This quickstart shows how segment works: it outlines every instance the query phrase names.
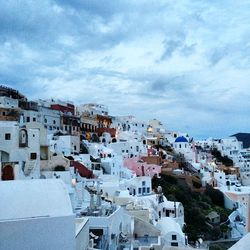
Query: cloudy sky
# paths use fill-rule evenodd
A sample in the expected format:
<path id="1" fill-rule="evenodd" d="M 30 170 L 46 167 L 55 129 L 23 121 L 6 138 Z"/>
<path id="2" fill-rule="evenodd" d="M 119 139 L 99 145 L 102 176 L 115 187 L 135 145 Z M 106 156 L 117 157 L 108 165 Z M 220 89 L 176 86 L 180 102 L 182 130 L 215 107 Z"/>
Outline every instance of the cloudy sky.
<path id="1" fill-rule="evenodd" d="M 0 2 L 0 83 L 17 89 L 30 99 L 45 98 L 59 98 L 63 100 L 71 100 L 78 104 L 92 102 L 107 104 L 112 115 L 132 114 L 143 120 L 154 118 L 160 119 L 169 129 L 186 132 L 196 138 L 217 137 L 224 137 L 237 132 L 250 132 L 250 1 L 216 0 L 179 0 L 105 0 L 9 0 Z"/>

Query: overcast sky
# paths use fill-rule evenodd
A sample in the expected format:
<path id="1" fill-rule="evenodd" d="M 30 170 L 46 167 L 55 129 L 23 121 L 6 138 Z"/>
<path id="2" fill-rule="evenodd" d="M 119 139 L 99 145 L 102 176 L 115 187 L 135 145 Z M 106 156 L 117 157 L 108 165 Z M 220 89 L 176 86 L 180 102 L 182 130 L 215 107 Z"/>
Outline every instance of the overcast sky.
<path id="1" fill-rule="evenodd" d="M 45 98 L 59 98 L 63 100 L 73 100 L 76 104 L 94 102 L 108 105 L 111 115 L 133 114 L 141 120 L 153 118 L 159 119 L 171 130 L 187 132 L 196 138 L 217 137 L 225 137 L 237 132 L 250 132 L 250 1 L 222 0 L 218 1 L 174 0 L 157 1 L 153 0 L 105 0 L 41 0 L 9 0 L 0 2 L 0 82 L 17 89 L 30 99 Z"/>

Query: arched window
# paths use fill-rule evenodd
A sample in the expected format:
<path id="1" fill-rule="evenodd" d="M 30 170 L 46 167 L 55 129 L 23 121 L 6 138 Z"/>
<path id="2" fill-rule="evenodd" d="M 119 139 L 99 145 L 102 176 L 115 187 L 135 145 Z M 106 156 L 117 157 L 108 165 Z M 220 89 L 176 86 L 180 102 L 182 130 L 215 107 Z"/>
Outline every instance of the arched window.
<path id="1" fill-rule="evenodd" d="M 19 132 L 19 147 L 28 147 L 28 134 L 26 129 L 21 129 Z"/>

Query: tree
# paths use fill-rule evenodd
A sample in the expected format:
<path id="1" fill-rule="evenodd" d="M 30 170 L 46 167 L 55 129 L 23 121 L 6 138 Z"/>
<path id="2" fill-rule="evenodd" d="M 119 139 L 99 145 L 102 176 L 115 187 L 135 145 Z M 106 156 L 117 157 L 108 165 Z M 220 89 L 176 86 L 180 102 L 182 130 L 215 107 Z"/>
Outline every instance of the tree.
<path id="1" fill-rule="evenodd" d="M 233 166 L 233 161 L 229 158 L 226 156 L 222 156 L 220 151 L 217 150 L 219 149 L 214 148 L 213 150 L 212 148 L 211 154 L 215 157 L 218 162 L 222 162 L 222 164 L 224 164 L 226 166 Z"/>
<path id="2" fill-rule="evenodd" d="M 214 204 L 219 206 L 224 207 L 224 197 L 222 192 L 218 190 L 213 188 L 212 186 L 208 185 L 206 187 L 205 194 L 210 197 L 213 203 Z"/>

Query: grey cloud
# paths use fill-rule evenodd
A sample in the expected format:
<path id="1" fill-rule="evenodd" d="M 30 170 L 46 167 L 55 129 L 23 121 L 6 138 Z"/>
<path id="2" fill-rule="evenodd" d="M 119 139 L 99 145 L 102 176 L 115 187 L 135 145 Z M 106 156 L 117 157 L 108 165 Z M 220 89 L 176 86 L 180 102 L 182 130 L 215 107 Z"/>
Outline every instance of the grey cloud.
<path id="1" fill-rule="evenodd" d="M 214 50 L 211 55 L 210 60 L 211 64 L 214 65 L 215 65 L 221 61 L 219 60 L 221 60 L 228 55 L 228 51 L 226 47 L 222 48 L 219 48 Z"/>
<path id="2" fill-rule="evenodd" d="M 244 128 L 245 124 L 250 124 L 246 112 L 250 107 L 248 91 L 250 53 L 249 44 L 250 31 L 249 26 L 249 3 L 239 1 L 229 4 L 225 1 L 202 1 L 188 0 L 183 2 L 163 1 L 114 1 L 94 0 L 56 1 L 52 0 L 36 1 L 18 1 L 11 0 L 0 3 L 0 81 L 18 89 L 29 97 L 57 96 L 61 98 L 68 98 L 80 103 L 90 101 L 105 102 L 113 106 L 109 108 L 116 112 L 137 114 L 140 119 L 150 119 L 152 114 L 172 125 L 175 130 L 190 128 L 190 134 L 199 135 L 208 134 L 209 130 L 199 127 L 206 121 L 211 125 L 213 134 L 221 133 L 219 126 L 227 119 L 236 117 L 245 123 L 231 122 L 232 128 L 226 128 L 225 131 Z M 119 49 L 129 47 L 129 52 L 122 53 Z M 145 47 L 145 53 L 139 53 Z M 75 88 L 78 91 L 68 91 Z"/>
<path id="3" fill-rule="evenodd" d="M 185 56 L 189 56 L 193 54 L 194 53 L 196 48 L 196 44 L 191 44 L 193 45 L 184 45 L 182 49 L 181 48 L 181 53 Z"/>
<path id="4" fill-rule="evenodd" d="M 172 55 L 176 50 L 182 46 L 183 42 L 180 40 L 171 40 L 169 41 L 164 41 L 165 49 L 165 50 L 160 59 L 161 60 L 165 60 L 172 56 Z"/>
<path id="5" fill-rule="evenodd" d="M 155 81 L 151 83 L 150 90 L 151 88 L 151 91 L 161 92 L 166 91 L 179 91 L 181 92 L 186 90 L 185 83 L 186 80 L 187 83 L 187 79 L 185 80 L 185 77 L 181 75 L 182 76 L 178 76 L 178 75 L 176 76 L 163 76 Z"/>

